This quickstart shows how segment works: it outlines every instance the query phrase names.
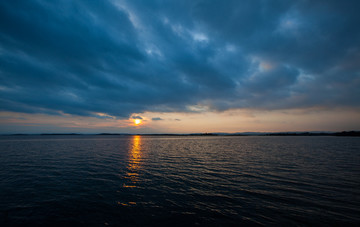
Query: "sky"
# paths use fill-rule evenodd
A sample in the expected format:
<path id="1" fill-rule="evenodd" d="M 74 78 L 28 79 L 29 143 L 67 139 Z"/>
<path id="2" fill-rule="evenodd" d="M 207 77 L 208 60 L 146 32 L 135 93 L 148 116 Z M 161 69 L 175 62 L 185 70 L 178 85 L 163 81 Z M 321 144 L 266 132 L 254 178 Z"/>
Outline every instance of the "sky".
<path id="1" fill-rule="evenodd" d="M 0 1 L 0 133 L 170 133 L 225 132 L 331 131 L 360 130 L 360 13 L 360 1 L 356 0 L 225 0 L 93 0 L 56 0 L 52 1 L 38 0 Z"/>

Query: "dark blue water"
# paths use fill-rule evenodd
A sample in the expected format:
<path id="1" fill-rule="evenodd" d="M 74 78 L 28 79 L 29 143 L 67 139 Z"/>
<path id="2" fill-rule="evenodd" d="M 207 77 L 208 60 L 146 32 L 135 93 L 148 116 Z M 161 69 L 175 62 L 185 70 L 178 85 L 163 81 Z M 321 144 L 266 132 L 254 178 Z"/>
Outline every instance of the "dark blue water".
<path id="1" fill-rule="evenodd" d="M 206 226 L 259 225 L 360 225 L 360 138 L 326 137 L 165 137 L 119 136 L 3 136 L 0 139 L 0 226 L 156 226 L 166 225 L 171 226 L 201 225 Z"/>

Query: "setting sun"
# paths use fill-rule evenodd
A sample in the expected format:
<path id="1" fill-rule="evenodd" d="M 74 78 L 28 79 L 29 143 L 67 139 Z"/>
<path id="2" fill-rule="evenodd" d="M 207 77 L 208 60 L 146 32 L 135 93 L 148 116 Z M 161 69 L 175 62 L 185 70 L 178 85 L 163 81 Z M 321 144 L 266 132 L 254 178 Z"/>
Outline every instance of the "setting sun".
<path id="1" fill-rule="evenodd" d="M 135 125 L 139 125 L 141 122 L 141 120 L 139 119 L 135 119 L 134 121 Z"/>

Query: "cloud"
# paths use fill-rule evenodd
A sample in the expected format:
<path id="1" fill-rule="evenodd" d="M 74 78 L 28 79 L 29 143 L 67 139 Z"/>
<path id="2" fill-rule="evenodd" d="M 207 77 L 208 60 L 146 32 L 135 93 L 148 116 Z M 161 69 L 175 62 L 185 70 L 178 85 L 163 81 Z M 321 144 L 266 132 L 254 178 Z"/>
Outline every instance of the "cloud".
<path id="1" fill-rule="evenodd" d="M 155 117 L 151 119 L 153 120 L 151 121 L 156 121 L 165 120 L 159 117 Z"/>
<path id="2" fill-rule="evenodd" d="M 359 1 L 290 1 L 276 0 L 271 2 L 256 0 L 234 1 L 147 1 L 110 1 L 84 1 L 29 1 L 19 3 L 15 1 L 1 1 L 0 9 L 0 110 L 28 113 L 43 113 L 53 115 L 71 114 L 82 116 L 92 116 L 96 113 L 102 113 L 101 117 L 129 118 L 133 113 L 154 112 L 189 112 L 193 106 L 201 106 L 208 111 L 219 111 L 238 108 L 277 109 L 320 107 L 360 107 L 359 28 L 360 16 L 357 11 L 360 6 Z"/>
<path id="3" fill-rule="evenodd" d="M 140 116 L 133 116 L 132 119 L 144 119 Z"/>

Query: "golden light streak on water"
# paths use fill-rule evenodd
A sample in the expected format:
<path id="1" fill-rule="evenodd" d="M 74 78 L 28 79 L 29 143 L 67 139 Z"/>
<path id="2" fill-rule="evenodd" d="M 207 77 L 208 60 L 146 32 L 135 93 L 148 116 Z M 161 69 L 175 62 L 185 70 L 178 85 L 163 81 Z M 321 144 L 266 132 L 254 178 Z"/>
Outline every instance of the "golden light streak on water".
<path id="1" fill-rule="evenodd" d="M 123 185 L 123 187 L 128 188 L 135 188 L 138 180 L 139 171 L 141 159 L 141 153 L 142 155 L 141 148 L 141 136 L 137 135 L 134 135 L 132 139 L 132 143 L 129 152 L 129 159 L 127 167 L 127 172 L 125 178 L 129 180 L 128 183 Z"/>

